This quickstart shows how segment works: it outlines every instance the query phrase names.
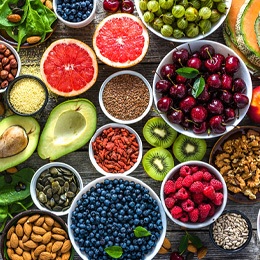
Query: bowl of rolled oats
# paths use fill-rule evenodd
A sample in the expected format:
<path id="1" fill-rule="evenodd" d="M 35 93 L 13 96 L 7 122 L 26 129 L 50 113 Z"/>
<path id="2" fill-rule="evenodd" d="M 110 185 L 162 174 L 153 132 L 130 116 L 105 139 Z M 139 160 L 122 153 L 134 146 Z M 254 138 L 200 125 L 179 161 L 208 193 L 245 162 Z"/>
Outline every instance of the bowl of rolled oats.
<path id="1" fill-rule="evenodd" d="M 228 191 L 228 198 L 236 202 L 244 204 L 252 203 L 256 203 L 260 201 L 260 162 L 259 158 L 260 150 L 260 127 L 254 126 L 240 126 L 235 128 L 228 133 L 219 138 L 213 147 L 210 156 L 209 163 L 219 170 L 223 177 L 227 185 Z"/>

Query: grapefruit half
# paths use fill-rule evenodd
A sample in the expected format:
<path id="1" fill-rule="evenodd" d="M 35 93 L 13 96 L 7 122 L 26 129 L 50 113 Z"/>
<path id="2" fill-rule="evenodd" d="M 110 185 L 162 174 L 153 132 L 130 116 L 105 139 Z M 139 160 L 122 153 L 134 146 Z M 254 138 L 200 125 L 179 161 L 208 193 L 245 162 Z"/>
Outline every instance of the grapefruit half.
<path id="1" fill-rule="evenodd" d="M 65 38 L 66 39 L 61 39 L 54 42 L 46 49 L 41 59 L 40 68 L 42 79 L 50 90 L 54 93 L 61 96 L 68 97 L 76 96 L 81 94 L 93 86 L 96 81 L 98 73 L 98 65 L 95 53 L 88 45 L 78 40 Z"/>
<path id="2" fill-rule="evenodd" d="M 148 31 L 140 19 L 135 16 L 131 14 L 125 13 L 115 13 L 107 17 L 100 22 L 95 31 L 93 37 L 93 47 L 96 54 L 99 59 L 106 64 L 113 67 L 120 68 L 125 68 L 133 66 L 139 63 L 144 57 L 148 49 L 149 43 L 149 36 Z"/>

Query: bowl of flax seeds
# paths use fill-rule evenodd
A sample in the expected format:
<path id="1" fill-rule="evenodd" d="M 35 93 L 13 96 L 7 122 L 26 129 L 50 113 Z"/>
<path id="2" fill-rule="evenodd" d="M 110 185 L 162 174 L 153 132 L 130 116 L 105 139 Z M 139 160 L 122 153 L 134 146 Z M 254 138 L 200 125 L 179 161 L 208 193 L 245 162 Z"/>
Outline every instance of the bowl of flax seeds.
<path id="1" fill-rule="evenodd" d="M 99 103 L 102 110 L 105 115 L 111 120 L 117 123 L 122 124 L 132 124 L 137 122 L 143 119 L 149 112 L 151 108 L 153 100 L 152 93 L 152 89 L 149 83 L 143 75 L 137 72 L 129 70 L 124 70 L 115 73 L 109 76 L 103 83 L 100 89 L 99 96 Z"/>

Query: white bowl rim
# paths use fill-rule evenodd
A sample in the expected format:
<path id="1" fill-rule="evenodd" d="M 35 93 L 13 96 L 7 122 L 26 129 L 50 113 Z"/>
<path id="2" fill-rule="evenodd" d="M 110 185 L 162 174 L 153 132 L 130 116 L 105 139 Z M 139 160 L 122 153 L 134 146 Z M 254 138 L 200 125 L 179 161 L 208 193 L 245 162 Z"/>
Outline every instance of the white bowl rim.
<path id="1" fill-rule="evenodd" d="M 134 171 L 138 166 L 140 163 L 142 159 L 143 150 L 142 141 L 140 137 L 136 131 L 132 128 L 129 126 L 121 124 L 115 123 L 109 123 L 105 125 L 104 125 L 97 129 L 95 133 L 92 137 L 89 143 L 89 156 L 91 161 L 93 165 L 96 169 L 99 172 L 103 175 L 107 176 L 112 175 L 112 176 L 117 175 L 127 175 Z M 130 132 L 134 134 L 135 134 L 137 141 L 139 145 L 139 152 L 137 160 L 135 164 L 128 170 L 123 173 L 109 173 L 103 170 L 97 163 L 93 155 L 94 155 L 92 147 L 92 144 L 95 140 L 101 133 L 104 129 L 111 128 L 109 127 L 116 128 L 124 128 L 128 130 Z"/>
<path id="2" fill-rule="evenodd" d="M 167 216 L 168 216 L 171 221 L 180 226 L 190 229 L 197 229 L 202 228 L 208 226 L 212 223 L 221 215 L 225 208 L 227 203 L 228 192 L 227 191 L 227 187 L 224 179 L 217 169 L 215 168 L 211 165 L 207 163 L 206 162 L 193 160 L 194 161 L 189 161 L 178 164 L 171 169 L 167 174 L 164 179 L 161 185 L 160 193 L 160 197 L 162 204 Z M 211 217 L 206 220 L 205 222 L 201 223 L 193 223 L 189 222 L 185 223 L 180 221 L 179 220 L 172 217 L 164 202 L 164 189 L 163 189 L 166 182 L 173 173 L 175 171 L 180 169 L 180 168 L 185 165 L 196 165 L 203 166 L 209 169 L 211 173 L 212 173 L 222 182 L 223 186 L 223 201 L 222 206 L 218 207 L 218 211 Z M 217 172 L 217 177 L 216 175 Z"/>
<path id="3" fill-rule="evenodd" d="M 97 7 L 97 1 L 95 0 L 93 0 L 93 9 L 90 15 L 84 20 L 80 22 L 70 22 L 66 20 L 63 19 L 57 12 L 57 0 L 53 0 L 53 9 L 58 19 L 62 22 L 69 27 L 74 28 L 81 28 L 86 26 L 94 20 L 92 19 L 94 19 Z"/>
<path id="4" fill-rule="evenodd" d="M 68 233 L 74 248 L 81 258 L 85 260 L 89 260 L 89 258 L 80 251 L 78 246 L 75 241 L 73 233 L 70 227 L 72 223 L 71 222 L 72 213 L 75 208 L 77 205 L 78 198 L 79 200 L 83 194 L 98 183 L 103 182 L 107 179 L 112 180 L 117 179 L 121 179 L 131 181 L 135 181 L 133 182 L 138 183 L 149 190 L 149 194 L 156 200 L 160 209 L 161 216 L 163 228 L 161 235 L 153 251 L 150 252 L 145 258 L 145 260 L 152 260 L 154 257 L 158 252 L 161 247 L 162 244 L 165 236 L 166 235 L 167 221 L 165 213 L 159 197 L 153 190 L 153 189 L 146 184 L 142 181 L 134 177 L 121 175 L 117 174 L 119 175 L 113 175 L 100 177 L 92 181 L 85 186 L 84 187 L 77 195 L 73 201 L 67 218 L 68 228 Z"/>
<path id="5" fill-rule="evenodd" d="M 135 0 L 135 4 L 138 15 L 146 27 L 153 33 L 159 37 L 164 38 L 162 39 L 166 40 L 179 43 L 190 42 L 203 39 L 210 35 L 214 32 L 222 25 L 226 18 L 230 10 L 232 2 L 232 0 L 225 0 L 225 2 L 227 6 L 226 13 L 221 15 L 221 17 L 218 22 L 212 24 L 211 30 L 208 32 L 204 34 L 200 33 L 198 36 L 193 38 L 185 37 L 179 39 L 172 37 L 167 37 L 163 36 L 160 32 L 156 30 L 150 25 L 144 21 L 143 15 L 141 9 L 139 8 L 139 4 L 140 0 Z"/>
<path id="6" fill-rule="evenodd" d="M 174 129 L 178 132 L 191 137 L 195 138 L 208 139 L 218 137 L 223 135 L 235 128 L 242 120 L 246 114 L 251 102 L 252 96 L 252 81 L 251 76 L 245 64 L 241 58 L 231 49 L 225 45 L 221 43 L 216 42 L 209 40 L 201 40 L 190 43 L 184 43 L 176 47 L 167 54 L 161 61 L 156 70 L 153 81 L 153 94 L 155 106 L 157 102 L 157 98 L 161 95 L 155 91 L 155 85 L 159 78 L 159 68 L 164 64 L 172 62 L 171 59 L 172 53 L 177 49 L 186 48 L 196 50 L 201 46 L 205 44 L 209 44 L 213 46 L 217 53 L 221 49 L 226 51 L 229 54 L 238 57 L 240 64 L 240 70 L 233 75 L 236 77 L 243 71 L 244 76 L 243 77 L 247 85 L 246 94 L 249 100 L 248 105 L 244 108 L 239 110 L 239 118 L 235 120 L 232 124 L 227 125 L 225 133 L 216 134 L 212 133 L 208 134 L 209 133 L 197 134 L 193 133 L 192 130 L 184 130 L 182 126 L 169 122 L 166 115 L 162 113 L 159 114 L 165 121 L 167 123 Z M 223 55 L 226 56 L 228 55 Z"/>
<path id="7" fill-rule="evenodd" d="M 22 66 L 20 56 L 17 51 L 13 46 L 8 43 L 4 41 L 0 40 L 0 44 L 4 44 L 12 53 L 15 57 L 18 65 L 17 68 L 17 72 L 15 78 L 19 76 L 20 75 L 21 67 Z M 1 93 L 5 92 L 8 86 L 7 87 L 3 89 L 1 87 L 0 89 L 0 93 Z"/>
<path id="8" fill-rule="evenodd" d="M 260 208 L 259 210 L 257 220 L 257 231 L 259 242 L 260 240 Z"/>
<path id="9" fill-rule="evenodd" d="M 34 203 L 38 209 L 47 211 L 52 213 L 58 216 L 62 216 L 67 215 L 71 206 L 65 211 L 54 211 L 42 206 L 39 202 L 36 196 L 36 183 L 39 176 L 43 171 L 43 170 L 48 169 L 51 167 L 62 167 L 68 169 L 73 172 L 77 179 L 79 184 L 79 189 L 80 191 L 83 187 L 83 182 L 81 177 L 78 171 L 74 168 L 68 164 L 61 162 L 51 162 L 46 164 L 45 164 L 38 169 L 34 174 L 32 178 L 30 188 L 30 192 L 32 199 Z M 74 197 L 73 201 L 75 199 Z"/>
<path id="10" fill-rule="evenodd" d="M 107 117 L 111 120 L 117 123 L 124 124 L 132 124 L 137 122 L 143 119 L 149 112 L 151 108 L 153 103 L 153 99 L 152 88 L 150 84 L 146 78 L 140 73 L 132 70 L 121 70 L 123 71 L 119 71 L 112 74 L 103 82 L 100 88 L 99 95 L 99 103 L 102 110 Z M 145 84 L 148 89 L 149 93 L 149 103 L 146 109 L 143 114 L 136 118 L 131 120 L 123 120 L 116 118 L 109 113 L 106 109 L 103 102 L 102 96 L 107 83 L 113 78 L 118 76 L 120 75 L 124 75 L 127 74 L 139 77 Z"/>

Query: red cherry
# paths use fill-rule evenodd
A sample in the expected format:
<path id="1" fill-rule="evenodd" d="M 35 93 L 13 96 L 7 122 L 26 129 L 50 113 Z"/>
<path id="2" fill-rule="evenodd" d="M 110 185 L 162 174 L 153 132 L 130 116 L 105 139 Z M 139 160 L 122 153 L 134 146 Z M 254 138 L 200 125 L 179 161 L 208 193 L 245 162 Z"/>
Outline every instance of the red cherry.
<path id="1" fill-rule="evenodd" d="M 163 97 L 159 99 L 157 103 L 157 108 L 162 112 L 167 112 L 170 108 L 171 107 L 173 102 L 171 98 L 167 97 Z"/>
<path id="2" fill-rule="evenodd" d="M 216 134 L 220 134 L 225 132 L 226 131 L 226 127 L 224 123 L 224 119 L 223 116 L 219 115 L 214 115 L 216 116 L 211 117 L 209 121 L 209 125 L 212 132 Z"/>
<path id="3" fill-rule="evenodd" d="M 196 104 L 196 100 L 195 98 L 191 96 L 187 96 L 187 97 L 181 100 L 179 104 L 181 110 L 186 113 L 190 111 Z"/>
<path id="4" fill-rule="evenodd" d="M 114 13 L 118 11 L 120 7 L 120 1 L 118 0 L 104 0 L 103 3 L 103 7 L 105 11 L 106 9 L 106 11 Z"/>
<path id="5" fill-rule="evenodd" d="M 235 56 L 229 55 L 231 56 L 226 57 L 225 62 L 225 69 L 228 74 L 233 74 L 238 71 L 239 67 L 240 67 L 240 63 L 239 59 Z"/>
<path id="6" fill-rule="evenodd" d="M 201 123 L 205 121 L 207 117 L 207 109 L 201 105 L 197 105 L 199 106 L 196 106 L 192 108 L 190 113 L 192 121 L 194 121 L 196 123 Z"/>
<path id="7" fill-rule="evenodd" d="M 184 260 L 184 257 L 177 252 L 172 252 L 170 256 L 170 260 Z"/>
<path id="8" fill-rule="evenodd" d="M 134 5 L 133 1 L 129 0 L 123 0 L 120 8 L 122 10 L 120 11 L 124 13 L 128 13 L 132 14 L 134 11 Z"/>

